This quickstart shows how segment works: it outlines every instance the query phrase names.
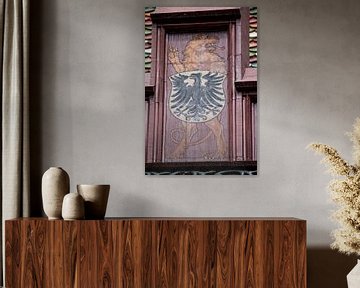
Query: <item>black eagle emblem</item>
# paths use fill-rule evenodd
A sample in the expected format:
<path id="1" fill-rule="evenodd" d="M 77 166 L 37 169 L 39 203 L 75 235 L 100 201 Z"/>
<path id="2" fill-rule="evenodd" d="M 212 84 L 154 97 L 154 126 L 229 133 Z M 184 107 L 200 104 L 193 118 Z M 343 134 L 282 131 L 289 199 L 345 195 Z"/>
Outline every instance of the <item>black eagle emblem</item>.
<path id="1" fill-rule="evenodd" d="M 225 95 L 223 85 L 225 75 L 217 72 L 203 71 L 189 71 L 175 74 L 169 77 L 172 84 L 172 90 L 169 99 L 169 107 L 173 115 L 180 120 L 188 122 L 206 122 L 216 117 L 221 112 L 225 105 Z"/>

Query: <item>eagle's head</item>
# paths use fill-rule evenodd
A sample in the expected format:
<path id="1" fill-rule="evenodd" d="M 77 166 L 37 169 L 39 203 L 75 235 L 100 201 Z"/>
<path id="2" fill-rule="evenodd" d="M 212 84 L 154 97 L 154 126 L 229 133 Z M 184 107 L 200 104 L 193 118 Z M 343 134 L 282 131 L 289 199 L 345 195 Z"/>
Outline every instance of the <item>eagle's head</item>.
<path id="1" fill-rule="evenodd" d="M 193 73 L 188 77 L 191 79 L 196 80 L 200 80 L 201 78 L 201 73 Z"/>

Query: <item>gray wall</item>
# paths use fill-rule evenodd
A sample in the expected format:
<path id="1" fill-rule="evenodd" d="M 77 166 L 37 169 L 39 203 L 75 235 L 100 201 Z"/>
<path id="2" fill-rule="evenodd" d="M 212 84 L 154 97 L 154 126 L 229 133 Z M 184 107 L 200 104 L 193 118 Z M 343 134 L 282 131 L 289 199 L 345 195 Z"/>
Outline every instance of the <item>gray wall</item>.
<path id="1" fill-rule="evenodd" d="M 305 150 L 307 144 L 315 140 L 331 144 L 338 148 L 347 159 L 351 159 L 351 144 L 344 135 L 360 112 L 360 36 L 360 4 L 356 1 L 233 1 L 222 1 L 221 5 L 257 5 L 259 13 L 259 161 L 259 175 L 250 177 L 168 177 L 144 177 L 144 162 L 143 7 L 154 2 L 106 0 L 32 1 L 31 86 L 32 108 L 32 177 L 34 194 L 39 191 L 41 174 L 50 166 L 62 166 L 70 173 L 72 191 L 80 183 L 111 183 L 111 193 L 107 216 L 292 216 L 308 220 L 308 248 L 327 247 L 331 240 L 328 233 L 336 226 L 328 218 L 334 206 L 330 203 L 326 186 L 330 178 L 319 163 L 320 158 Z M 193 1 L 155 1 L 155 5 L 192 5 Z M 219 1 L 197 1 L 198 5 L 219 6 Z M 33 197 L 35 214 L 40 212 L 38 194 Z M 310 263 L 310 273 L 315 266 Z M 309 259 L 317 260 L 311 254 Z"/>

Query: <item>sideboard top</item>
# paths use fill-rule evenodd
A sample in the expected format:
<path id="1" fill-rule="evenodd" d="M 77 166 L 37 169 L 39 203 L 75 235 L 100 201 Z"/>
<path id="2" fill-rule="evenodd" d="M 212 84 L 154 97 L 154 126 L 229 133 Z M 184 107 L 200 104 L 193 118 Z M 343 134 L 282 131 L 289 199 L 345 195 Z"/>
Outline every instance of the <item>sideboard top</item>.
<path id="1" fill-rule="evenodd" d="M 141 221 L 305 221 L 307 220 L 291 217 L 109 217 L 102 220 L 74 220 L 77 221 L 136 221 L 134 220 Z M 40 221 L 65 221 L 61 219 L 57 220 L 49 220 L 44 217 L 31 217 L 27 218 L 21 218 L 9 219 L 5 221 L 29 221 L 33 220 Z"/>

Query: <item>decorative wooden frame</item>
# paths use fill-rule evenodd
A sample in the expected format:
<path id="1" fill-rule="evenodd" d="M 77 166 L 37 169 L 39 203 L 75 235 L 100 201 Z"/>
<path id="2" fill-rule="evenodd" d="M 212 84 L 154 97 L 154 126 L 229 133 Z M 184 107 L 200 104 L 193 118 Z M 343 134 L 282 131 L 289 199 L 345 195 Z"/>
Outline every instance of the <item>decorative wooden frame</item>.
<path id="1" fill-rule="evenodd" d="M 150 76 L 147 80 L 145 89 L 146 111 L 146 150 L 145 154 L 146 170 L 181 169 L 211 167 L 218 169 L 222 167 L 245 167 L 249 170 L 256 170 L 256 147 L 255 116 L 257 97 L 257 82 L 253 80 L 249 81 L 244 80 L 245 72 L 249 65 L 249 48 L 248 44 L 249 30 L 249 8 L 230 7 L 194 8 L 160 8 L 152 14 L 153 27 L 152 38 L 152 66 Z M 230 100 L 229 108 L 229 143 L 230 161 L 222 162 L 164 163 L 163 147 L 164 143 L 164 112 L 166 105 L 164 101 L 164 88 L 166 59 L 166 33 L 183 32 L 203 32 L 205 31 L 224 31 L 228 32 L 229 50 L 228 77 L 227 94 Z"/>

